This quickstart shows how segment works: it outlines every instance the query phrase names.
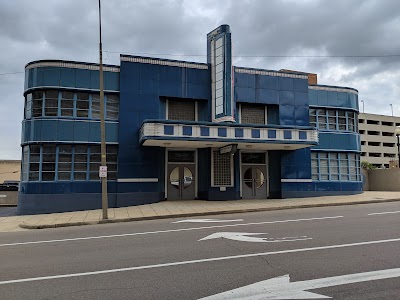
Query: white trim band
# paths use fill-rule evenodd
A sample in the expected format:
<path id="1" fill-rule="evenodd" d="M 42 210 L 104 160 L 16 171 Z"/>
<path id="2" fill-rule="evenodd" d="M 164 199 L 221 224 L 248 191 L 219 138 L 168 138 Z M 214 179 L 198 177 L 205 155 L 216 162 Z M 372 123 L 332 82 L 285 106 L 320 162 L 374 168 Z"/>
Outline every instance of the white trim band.
<path id="1" fill-rule="evenodd" d="M 286 183 L 308 183 L 312 182 L 312 179 L 281 179 L 281 182 Z"/>
<path id="2" fill-rule="evenodd" d="M 295 74 L 282 72 L 274 71 L 262 70 L 252 69 L 248 69 L 241 67 L 235 67 L 235 72 L 240 73 L 252 74 L 263 75 L 276 76 L 280 77 L 297 78 L 304 79 L 308 79 L 308 76 L 306 75 Z"/>
<path id="3" fill-rule="evenodd" d="M 157 178 L 121 178 L 116 181 L 118 182 L 133 182 L 137 183 L 152 182 L 157 182 L 160 180 Z"/>
<path id="4" fill-rule="evenodd" d="M 47 67 L 52 67 L 71 68 L 81 69 L 92 70 L 99 70 L 99 65 L 94 64 L 90 64 L 71 62 L 38 62 L 29 65 L 24 69 L 28 70 L 32 68 Z M 118 66 L 103 66 L 103 70 L 105 71 L 114 72 L 120 72 L 120 67 Z"/>
<path id="5" fill-rule="evenodd" d="M 335 87 L 317 86 L 309 86 L 309 89 L 314 90 L 332 91 L 337 92 L 343 92 L 352 93 L 358 95 L 358 91 L 352 90 L 354 89 L 341 88 Z"/>
<path id="6" fill-rule="evenodd" d="M 152 64 L 170 66 L 186 68 L 203 69 L 208 69 L 208 65 L 204 64 L 198 64 L 189 62 L 181 61 L 173 61 L 157 59 L 147 58 L 136 57 L 126 56 L 121 55 L 120 59 L 121 61 L 132 62 L 150 64 Z"/>

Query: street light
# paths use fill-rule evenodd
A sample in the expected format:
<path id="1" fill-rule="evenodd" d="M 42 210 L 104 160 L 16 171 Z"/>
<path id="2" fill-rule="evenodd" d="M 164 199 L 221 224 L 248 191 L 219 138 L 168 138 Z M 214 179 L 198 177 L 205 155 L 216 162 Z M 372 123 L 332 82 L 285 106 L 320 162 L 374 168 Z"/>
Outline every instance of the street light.
<path id="1" fill-rule="evenodd" d="M 362 109 L 363 107 L 362 111 L 364 114 L 364 100 L 360 100 L 360 101 L 362 104 Z"/>
<path id="2" fill-rule="evenodd" d="M 392 118 L 394 116 L 393 111 L 393 104 L 390 104 L 391 108 Z"/>
<path id="3" fill-rule="evenodd" d="M 100 94 L 100 101 L 101 135 L 101 164 L 99 172 L 99 176 L 101 177 L 102 197 L 102 207 L 103 219 L 108 219 L 108 206 L 107 183 L 107 177 L 106 154 L 105 127 L 104 104 L 104 89 L 103 74 L 102 51 L 102 45 L 101 22 L 101 0 L 98 1 L 99 7 L 99 76 L 100 84 L 99 82 Z"/>
<path id="4" fill-rule="evenodd" d="M 397 138 L 397 142 L 398 154 L 398 166 L 400 169 L 400 126 L 397 126 L 395 130 L 395 134 Z"/>

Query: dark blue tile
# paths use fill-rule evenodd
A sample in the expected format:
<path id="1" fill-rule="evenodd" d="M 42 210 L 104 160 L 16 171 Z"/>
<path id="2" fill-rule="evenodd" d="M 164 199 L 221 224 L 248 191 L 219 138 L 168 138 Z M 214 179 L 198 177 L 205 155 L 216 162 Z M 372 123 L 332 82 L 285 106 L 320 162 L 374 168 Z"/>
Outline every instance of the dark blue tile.
<path id="1" fill-rule="evenodd" d="M 252 138 L 260 138 L 260 130 L 258 129 L 252 129 L 251 132 Z"/>
<path id="2" fill-rule="evenodd" d="M 167 135 L 174 135 L 174 126 L 170 125 L 164 125 L 164 134 Z"/>
<path id="3" fill-rule="evenodd" d="M 268 138 L 272 138 L 275 139 L 276 137 L 276 130 L 268 130 Z"/>
<path id="4" fill-rule="evenodd" d="M 209 127 L 200 127 L 200 135 L 203 136 L 209 136 L 210 134 L 210 132 Z"/>
<path id="5" fill-rule="evenodd" d="M 236 128 L 235 131 L 235 137 L 243 137 L 243 129 L 241 128 Z"/>
<path id="6" fill-rule="evenodd" d="M 305 131 L 299 131 L 299 139 L 302 140 L 307 140 L 307 132 Z"/>
<path id="7" fill-rule="evenodd" d="M 192 127 L 190 126 L 183 126 L 183 135 L 188 136 L 192 136 Z"/>
<path id="8" fill-rule="evenodd" d="M 226 137 L 227 135 L 227 129 L 225 128 L 218 128 L 218 136 L 221 137 Z"/>
<path id="9" fill-rule="evenodd" d="M 284 139 L 291 139 L 292 137 L 292 132 L 287 130 L 285 130 L 284 133 Z"/>

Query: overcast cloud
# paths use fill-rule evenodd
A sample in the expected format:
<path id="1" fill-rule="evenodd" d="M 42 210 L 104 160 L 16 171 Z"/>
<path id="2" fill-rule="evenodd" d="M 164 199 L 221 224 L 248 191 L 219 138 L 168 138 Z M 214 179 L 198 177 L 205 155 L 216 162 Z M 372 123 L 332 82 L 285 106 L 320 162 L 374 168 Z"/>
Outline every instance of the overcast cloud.
<path id="1" fill-rule="evenodd" d="M 206 34 L 220 24 L 230 24 L 232 32 L 235 58 L 233 63 L 238 66 L 272 69 L 290 69 L 318 73 L 319 84 L 350 86 L 359 90 L 359 99 L 365 100 L 365 112 L 390 115 L 392 103 L 395 115 L 400 116 L 400 1 L 396 0 L 236 0 L 229 1 L 189 0 L 134 0 L 103 0 L 102 5 L 104 64 L 119 64 L 119 53 L 206 62 Z M 20 138 L 23 104 L 24 66 L 30 61 L 42 59 L 60 59 L 93 62 L 98 62 L 98 29 L 97 0 L 0 0 L 0 147 L 0 159 L 20 159 Z M 320 58 L 315 56 L 338 56 Z"/>

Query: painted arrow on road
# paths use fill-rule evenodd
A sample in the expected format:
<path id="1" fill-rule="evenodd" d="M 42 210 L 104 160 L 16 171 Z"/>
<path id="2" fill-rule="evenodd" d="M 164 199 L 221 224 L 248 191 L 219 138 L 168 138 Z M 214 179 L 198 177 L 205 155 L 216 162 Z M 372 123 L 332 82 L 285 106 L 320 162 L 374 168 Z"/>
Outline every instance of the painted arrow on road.
<path id="1" fill-rule="evenodd" d="M 244 220 L 242 219 L 227 220 L 209 219 L 185 219 L 187 220 L 182 220 L 174 222 L 172 223 L 215 223 L 232 222 L 240 222 Z"/>
<path id="2" fill-rule="evenodd" d="M 256 235 L 264 235 L 269 233 L 254 233 L 232 232 L 217 232 L 201 239 L 199 241 L 209 240 L 214 239 L 223 238 L 237 241 L 248 242 L 260 242 L 264 243 L 269 242 L 267 243 L 278 242 L 287 242 L 313 239 L 306 236 L 285 237 L 279 238 L 271 238 L 253 237 Z"/>
<path id="3" fill-rule="evenodd" d="M 236 299 L 237 300 L 241 299 L 264 300 L 273 299 L 277 300 L 282 299 L 327 299 L 332 297 L 306 291 L 309 290 L 349 284 L 363 282 L 400 277 L 400 268 L 394 268 L 396 269 L 391 269 L 337 276 L 317 279 L 294 282 L 290 282 L 290 277 L 287 275 L 266 280 L 218 294 L 199 299 L 200 300 L 224 300 L 228 299 L 232 300 Z"/>

